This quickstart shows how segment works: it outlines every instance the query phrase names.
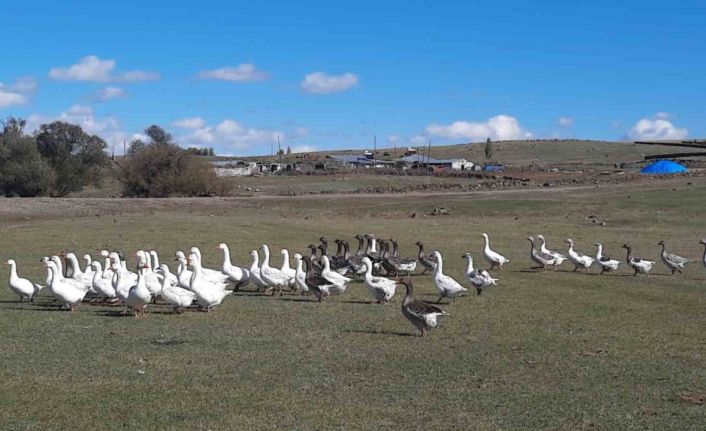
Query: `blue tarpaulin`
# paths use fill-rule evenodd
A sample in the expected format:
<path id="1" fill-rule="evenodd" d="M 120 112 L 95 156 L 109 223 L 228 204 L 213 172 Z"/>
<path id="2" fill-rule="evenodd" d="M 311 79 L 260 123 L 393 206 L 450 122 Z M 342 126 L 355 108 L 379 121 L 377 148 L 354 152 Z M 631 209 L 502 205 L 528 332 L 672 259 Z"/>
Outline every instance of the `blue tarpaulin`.
<path id="1" fill-rule="evenodd" d="M 644 174 L 670 174 L 686 172 L 688 169 L 684 166 L 678 163 L 672 161 L 666 160 L 660 160 L 643 168 L 640 172 Z"/>

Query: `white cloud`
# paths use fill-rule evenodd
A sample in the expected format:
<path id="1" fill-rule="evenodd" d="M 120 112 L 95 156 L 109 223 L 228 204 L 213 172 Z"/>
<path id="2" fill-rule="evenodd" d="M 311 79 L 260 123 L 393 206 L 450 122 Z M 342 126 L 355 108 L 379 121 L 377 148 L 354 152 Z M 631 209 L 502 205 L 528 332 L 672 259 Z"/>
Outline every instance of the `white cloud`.
<path id="1" fill-rule="evenodd" d="M 12 85 L 6 85 L 0 82 L 0 108 L 3 108 L 12 106 L 23 105 L 29 103 L 30 97 L 36 90 L 38 86 L 36 80 L 30 76 L 17 79 Z"/>
<path id="2" fill-rule="evenodd" d="M 355 74 L 349 73 L 345 73 L 341 75 L 329 75 L 323 72 L 317 72 L 306 75 L 301 85 L 302 90 L 307 93 L 314 94 L 328 94 L 345 91 L 357 85 L 358 83 L 358 78 Z"/>
<path id="3" fill-rule="evenodd" d="M 137 70 L 116 74 L 113 73 L 116 64 L 116 60 L 103 60 L 93 54 L 83 58 L 79 62 L 68 67 L 52 67 L 49 72 L 49 77 L 53 79 L 60 80 L 103 82 L 109 82 L 113 81 L 124 82 L 133 82 L 159 79 L 159 74 L 155 72 L 141 71 Z"/>
<path id="4" fill-rule="evenodd" d="M 113 80 L 119 82 L 124 82 L 128 83 L 133 82 L 152 81 L 160 79 L 160 74 L 156 72 L 136 70 L 119 74 L 114 76 Z"/>
<path id="5" fill-rule="evenodd" d="M 192 117 L 190 118 L 186 118 L 174 121 L 170 124 L 175 127 L 189 129 L 197 129 L 205 127 L 205 122 L 202 118 L 198 117 Z"/>
<path id="6" fill-rule="evenodd" d="M 0 86 L 0 108 L 3 108 L 18 105 L 22 105 L 28 103 L 28 98 L 25 96 L 16 92 L 6 90 L 3 86 Z"/>
<path id="7" fill-rule="evenodd" d="M 413 146 L 417 146 L 426 145 L 428 142 L 428 138 L 422 135 L 414 135 L 416 136 L 412 136 L 409 140 L 409 143 Z"/>
<path id="8" fill-rule="evenodd" d="M 524 130 L 521 126 L 519 122 L 515 117 L 504 115 L 498 115 L 485 122 L 475 122 L 457 121 L 448 125 L 430 124 L 426 129 L 427 134 L 444 138 L 459 139 L 466 139 L 472 141 L 480 141 L 490 138 L 493 140 L 515 140 L 532 138 L 532 134 Z"/>
<path id="9" fill-rule="evenodd" d="M 639 120 L 628 132 L 628 137 L 633 140 L 679 140 L 688 137 L 688 130 L 684 128 L 678 128 L 670 121 L 668 121 L 669 115 L 665 113 L 659 113 L 653 118 L 644 118 Z"/>
<path id="10" fill-rule="evenodd" d="M 297 127 L 292 134 L 291 138 L 298 138 L 303 137 L 309 135 L 310 132 L 308 128 L 304 127 Z"/>
<path id="11" fill-rule="evenodd" d="M 397 135 L 391 135 L 387 137 L 387 139 L 388 143 L 392 144 L 396 144 L 400 141 L 400 137 Z"/>
<path id="12" fill-rule="evenodd" d="M 94 95 L 93 100 L 100 102 L 104 102 L 113 99 L 126 97 L 127 93 L 123 89 L 116 87 L 109 86 L 97 91 Z"/>
<path id="13" fill-rule="evenodd" d="M 573 127 L 573 126 L 575 122 L 574 118 L 570 117 L 560 117 L 558 120 L 558 124 L 560 127 L 569 128 Z"/>
<path id="14" fill-rule="evenodd" d="M 213 79 L 240 82 L 256 82 L 265 80 L 269 78 L 269 74 L 266 72 L 258 70 L 254 64 L 250 63 L 244 63 L 234 67 L 224 67 L 217 69 L 198 72 L 201 79 Z"/>
<path id="15" fill-rule="evenodd" d="M 299 146 L 291 147 L 292 153 L 305 153 L 316 152 L 317 148 L 313 146 L 309 145 L 303 145 Z"/>
<path id="16" fill-rule="evenodd" d="M 104 139 L 110 147 L 114 145 L 119 147 L 124 140 L 129 140 L 130 136 L 122 130 L 121 125 L 117 118 L 112 116 L 107 116 L 103 117 L 97 116 L 91 107 L 86 105 L 73 105 L 70 108 L 56 116 L 46 116 L 35 114 L 28 116 L 26 129 L 31 132 L 39 128 L 40 125 L 56 121 L 61 121 L 78 125 L 88 134 L 97 135 Z"/>
<path id="17" fill-rule="evenodd" d="M 184 136 L 179 137 L 177 140 L 186 146 L 215 147 L 219 150 L 219 153 L 226 153 L 230 154 L 235 150 L 240 150 L 259 145 L 269 145 L 274 142 L 276 143 L 278 134 L 281 142 L 285 140 L 285 134 L 274 130 L 251 128 L 230 119 L 227 119 L 214 126 L 205 126 L 194 130 L 190 133 Z"/>

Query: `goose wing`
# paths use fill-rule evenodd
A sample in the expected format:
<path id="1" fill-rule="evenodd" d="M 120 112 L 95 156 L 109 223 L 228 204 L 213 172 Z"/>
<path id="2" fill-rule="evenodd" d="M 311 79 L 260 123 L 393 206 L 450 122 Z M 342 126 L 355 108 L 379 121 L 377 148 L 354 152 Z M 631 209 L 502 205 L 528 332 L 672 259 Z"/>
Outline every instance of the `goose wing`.
<path id="1" fill-rule="evenodd" d="M 434 305 L 419 301 L 413 301 L 406 306 L 411 313 L 421 317 L 425 316 L 429 314 L 448 314 L 444 310 Z"/>

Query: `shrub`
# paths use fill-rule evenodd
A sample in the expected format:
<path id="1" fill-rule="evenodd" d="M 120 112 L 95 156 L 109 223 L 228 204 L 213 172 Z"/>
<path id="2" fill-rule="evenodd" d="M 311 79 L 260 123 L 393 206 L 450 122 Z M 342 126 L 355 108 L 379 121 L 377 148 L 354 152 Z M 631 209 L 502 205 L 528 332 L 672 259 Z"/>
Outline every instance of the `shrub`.
<path id="1" fill-rule="evenodd" d="M 212 166 L 201 158 L 193 155 L 172 142 L 172 137 L 158 126 L 152 126 L 144 131 L 151 140 L 145 144 L 139 141 L 134 142 L 130 145 L 134 150 L 121 160 L 115 162 L 121 167 L 117 179 L 122 183 L 123 195 L 134 197 L 204 196 L 222 194 L 224 190 L 224 185 L 216 175 Z"/>

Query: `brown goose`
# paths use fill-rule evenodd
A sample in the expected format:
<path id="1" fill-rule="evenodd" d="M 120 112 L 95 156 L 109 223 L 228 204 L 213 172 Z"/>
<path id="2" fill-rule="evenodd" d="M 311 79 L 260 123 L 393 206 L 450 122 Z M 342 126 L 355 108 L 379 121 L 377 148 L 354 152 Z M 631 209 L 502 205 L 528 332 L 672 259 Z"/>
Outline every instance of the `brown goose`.
<path id="1" fill-rule="evenodd" d="M 397 280 L 406 287 L 406 294 L 402 303 L 401 308 L 402 314 L 408 320 L 421 332 L 422 337 L 426 336 L 427 331 L 437 327 L 439 323 L 438 318 L 444 316 L 448 316 L 448 313 L 437 306 L 415 300 L 413 296 L 413 287 L 411 279 L 407 277 Z"/>
<path id="2" fill-rule="evenodd" d="M 349 246 L 348 242 L 344 240 L 343 242 L 345 250 L 345 255 L 348 255 L 347 262 L 352 267 L 353 273 L 359 275 L 365 273 L 366 269 L 363 259 L 365 257 L 363 254 L 363 241 L 361 235 L 355 235 L 359 242 L 358 249 L 355 255 L 349 255 Z"/>
<path id="3" fill-rule="evenodd" d="M 424 253 L 424 244 L 420 241 L 415 243 L 419 248 L 418 256 L 417 258 L 420 264 L 424 267 L 424 271 L 420 274 L 422 275 L 426 274 L 428 270 L 429 271 L 434 271 L 438 262 L 434 255 L 426 256 Z"/>
<path id="4" fill-rule="evenodd" d="M 323 268 L 319 259 L 317 256 L 317 246 L 313 244 L 310 244 L 306 247 L 310 249 L 310 253 L 309 260 L 316 271 L 320 272 L 322 268 Z"/>
<path id="5" fill-rule="evenodd" d="M 346 260 L 338 260 L 334 261 L 332 258 L 327 255 L 327 246 L 323 244 L 318 247 L 322 253 L 322 257 L 326 256 L 329 260 L 330 269 L 337 272 L 342 275 L 347 272 L 350 266 Z M 322 267 L 323 270 L 323 264 Z"/>
<path id="6" fill-rule="evenodd" d="M 323 302 L 328 295 L 329 297 L 329 289 L 336 286 L 327 280 L 319 273 L 315 272 L 314 267 L 311 263 L 310 257 L 302 257 L 307 266 L 306 275 L 304 281 L 309 290 L 319 302 Z"/>
<path id="7" fill-rule="evenodd" d="M 393 248 L 392 255 L 386 256 L 387 261 L 395 268 L 395 272 L 407 275 L 412 272 L 416 269 L 417 260 L 413 258 L 401 257 L 398 252 L 398 243 L 393 239 L 395 238 L 390 238 Z"/>

